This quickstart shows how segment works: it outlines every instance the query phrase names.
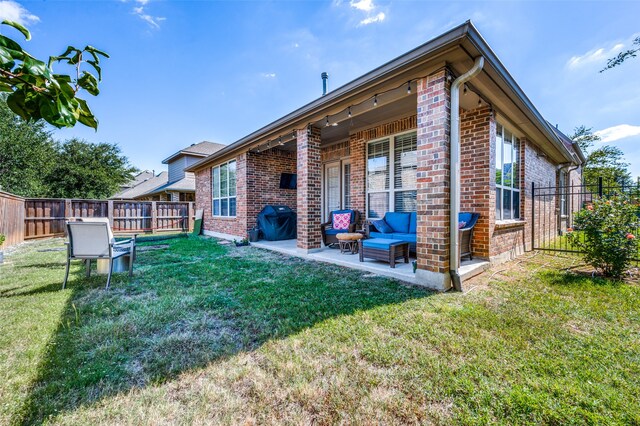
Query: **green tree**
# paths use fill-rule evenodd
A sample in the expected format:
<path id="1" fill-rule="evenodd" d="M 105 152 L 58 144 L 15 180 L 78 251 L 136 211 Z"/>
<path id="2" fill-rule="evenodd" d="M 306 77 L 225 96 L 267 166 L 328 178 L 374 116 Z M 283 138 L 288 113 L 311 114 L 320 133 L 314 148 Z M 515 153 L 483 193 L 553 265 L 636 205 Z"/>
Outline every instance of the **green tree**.
<path id="1" fill-rule="evenodd" d="M 122 155 L 118 146 L 106 143 L 95 144 L 74 138 L 58 145 L 56 161 L 46 179 L 48 186 L 48 196 L 58 198 L 93 198 L 102 199 L 110 197 L 119 190 L 122 185 L 131 180 L 137 169 L 131 166 L 127 158 Z"/>
<path id="2" fill-rule="evenodd" d="M 591 128 L 582 125 L 575 128 L 574 133 L 571 137 L 572 140 L 576 141 L 585 154 L 586 162 L 583 168 L 583 179 L 587 184 L 592 185 L 596 183 L 599 177 L 602 177 L 605 185 L 629 186 L 632 182 L 628 163 L 624 162 L 624 154 L 622 150 L 617 147 L 609 145 L 605 145 L 595 148 L 594 145 L 602 139 L 599 136 L 593 133 Z"/>
<path id="3" fill-rule="evenodd" d="M 39 197 L 44 196 L 48 193 L 47 184 L 44 179 L 49 173 L 57 155 L 56 148 L 49 131 L 45 128 L 46 124 L 42 121 L 26 121 L 17 116 L 9 109 L 4 101 L 5 96 L 0 96 L 0 188 L 17 195 L 29 197 Z"/>
<path id="4" fill-rule="evenodd" d="M 608 59 L 607 64 L 603 69 L 599 71 L 601 73 L 622 64 L 627 60 L 631 58 L 635 58 L 640 50 L 640 37 L 636 37 L 631 46 L 637 46 L 620 53 L 616 56 L 612 58 Z"/>
<path id="5" fill-rule="evenodd" d="M 69 45 L 61 56 L 51 56 L 47 63 L 37 59 L 22 49 L 19 43 L 8 37 L 0 34 L 0 92 L 9 92 L 6 102 L 10 109 L 26 121 L 43 119 L 58 128 L 75 126 L 77 122 L 97 130 L 98 123 L 85 100 L 76 96 L 81 89 L 94 96 L 99 94 L 98 83 L 101 79 L 100 57 L 108 58 L 107 54 L 91 46 L 79 49 Z M 68 75 L 55 73 L 52 66 L 55 63 L 63 63 L 75 67 L 74 78 Z M 31 38 L 29 31 L 20 24 L 4 20 L 1 24 L 15 28 L 23 34 L 27 41 Z M 81 69 L 83 64 L 87 64 L 91 71 Z"/>

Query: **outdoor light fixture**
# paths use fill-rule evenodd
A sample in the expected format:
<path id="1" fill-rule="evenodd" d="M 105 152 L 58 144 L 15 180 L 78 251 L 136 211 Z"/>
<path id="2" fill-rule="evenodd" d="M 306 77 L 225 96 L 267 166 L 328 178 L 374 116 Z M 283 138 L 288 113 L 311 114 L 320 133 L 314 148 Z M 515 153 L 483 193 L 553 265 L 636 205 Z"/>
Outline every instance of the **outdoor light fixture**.
<path id="1" fill-rule="evenodd" d="M 327 114 L 326 119 L 325 127 L 326 125 L 326 127 L 330 126 L 329 120 L 329 116 Z"/>
<path id="2" fill-rule="evenodd" d="M 348 109 L 348 118 L 351 118 L 352 116 L 351 110 L 351 106 L 349 106 Z"/>
<path id="3" fill-rule="evenodd" d="M 279 145 L 283 145 L 282 137 L 280 135 L 279 138 Z"/>
<path id="4" fill-rule="evenodd" d="M 411 94 L 411 81 L 408 81 L 407 84 L 407 94 Z"/>
<path id="5" fill-rule="evenodd" d="M 378 104 L 377 99 L 377 94 L 375 94 L 374 97 L 374 107 L 377 107 L 377 102 Z"/>

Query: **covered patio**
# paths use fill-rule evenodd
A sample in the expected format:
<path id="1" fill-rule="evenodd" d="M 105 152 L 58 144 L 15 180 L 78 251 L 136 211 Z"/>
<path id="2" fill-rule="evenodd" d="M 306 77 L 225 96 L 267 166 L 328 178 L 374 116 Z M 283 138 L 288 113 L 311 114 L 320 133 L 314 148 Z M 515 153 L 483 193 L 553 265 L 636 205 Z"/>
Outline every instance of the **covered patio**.
<path id="1" fill-rule="evenodd" d="M 421 285 L 420 281 L 416 279 L 416 275 L 413 271 L 412 261 L 416 260 L 415 256 L 410 256 L 410 263 L 396 263 L 395 268 L 390 268 L 388 263 L 371 259 L 364 258 L 364 262 L 359 262 L 359 254 L 341 254 L 339 249 L 324 247 L 315 251 L 308 252 L 297 249 L 297 240 L 291 239 L 292 240 L 272 241 L 262 241 L 250 243 L 255 247 L 305 259 L 334 264 L 345 267 L 365 271 L 375 275 L 383 276 L 393 278 L 408 283 L 416 285 Z M 463 279 L 468 279 L 481 273 L 489 267 L 489 262 L 481 259 L 470 260 L 461 262 L 460 272 Z"/>

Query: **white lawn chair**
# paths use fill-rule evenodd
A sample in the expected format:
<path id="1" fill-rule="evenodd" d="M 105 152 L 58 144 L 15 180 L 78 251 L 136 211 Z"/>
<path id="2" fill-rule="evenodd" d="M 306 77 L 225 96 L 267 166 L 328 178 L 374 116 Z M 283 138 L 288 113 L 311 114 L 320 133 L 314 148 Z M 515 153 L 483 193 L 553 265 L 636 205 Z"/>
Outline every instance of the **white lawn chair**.
<path id="1" fill-rule="evenodd" d="M 62 288 L 65 288 L 68 278 L 71 260 L 84 260 L 86 265 L 86 276 L 90 277 L 91 260 L 97 260 L 101 259 L 108 260 L 109 264 L 109 270 L 106 288 L 109 289 L 113 268 L 114 260 L 124 256 L 129 256 L 129 277 L 132 277 L 133 269 L 133 263 L 135 259 L 136 239 L 135 234 L 132 239 L 116 242 L 109 225 L 108 219 L 104 218 L 86 218 L 82 221 L 70 222 L 66 222 L 69 240 L 66 244 L 67 246 L 67 261 L 65 277 Z"/>

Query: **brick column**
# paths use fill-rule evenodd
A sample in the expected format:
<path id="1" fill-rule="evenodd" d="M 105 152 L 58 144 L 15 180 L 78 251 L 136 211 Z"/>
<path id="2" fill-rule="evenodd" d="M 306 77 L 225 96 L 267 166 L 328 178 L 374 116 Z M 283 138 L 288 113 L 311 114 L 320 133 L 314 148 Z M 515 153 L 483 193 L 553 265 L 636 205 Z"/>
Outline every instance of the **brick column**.
<path id="1" fill-rule="evenodd" d="M 480 213 L 480 217 L 474 229 L 472 246 L 473 256 L 488 259 L 490 255 L 490 231 L 493 227 L 495 222 L 495 132 L 495 121 L 491 107 L 487 105 L 461 113 L 460 121 L 461 175 L 461 211 Z"/>
<path id="2" fill-rule="evenodd" d="M 450 287 L 449 264 L 450 168 L 450 83 L 447 79 L 448 70 L 441 70 L 417 82 L 417 145 L 418 157 L 417 178 L 418 182 L 417 197 L 417 257 L 418 269 L 416 276 L 418 282 L 428 287 L 443 291 Z"/>
<path id="3" fill-rule="evenodd" d="M 321 140 L 320 129 L 310 126 L 308 128 L 297 131 L 297 249 L 307 252 L 321 248 L 321 234 L 320 230 L 321 218 L 321 159 L 320 146 Z"/>
<path id="4" fill-rule="evenodd" d="M 366 216 L 366 156 L 365 148 L 367 143 L 360 133 L 350 135 L 350 153 L 351 175 L 351 207 L 360 212 L 362 221 Z"/>

